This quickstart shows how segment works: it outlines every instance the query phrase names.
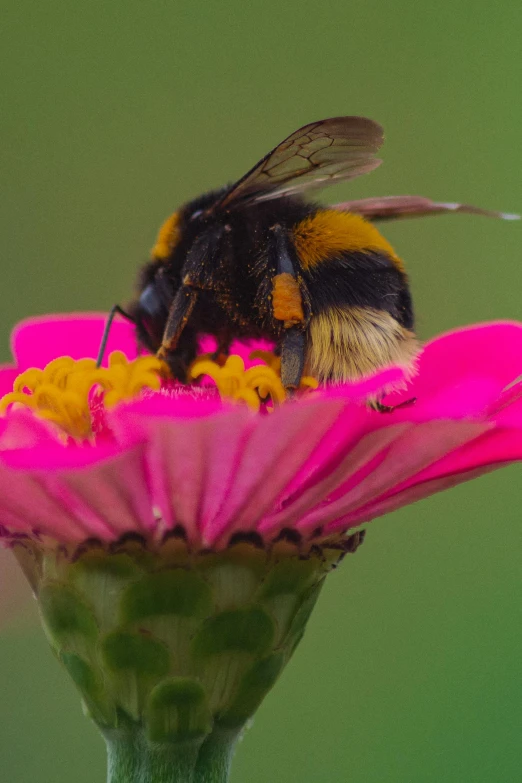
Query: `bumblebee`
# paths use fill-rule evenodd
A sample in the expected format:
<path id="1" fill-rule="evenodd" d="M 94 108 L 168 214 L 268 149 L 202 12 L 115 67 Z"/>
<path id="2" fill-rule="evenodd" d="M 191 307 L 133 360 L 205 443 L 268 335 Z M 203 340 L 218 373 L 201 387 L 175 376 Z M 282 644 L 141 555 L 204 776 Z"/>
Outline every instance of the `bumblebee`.
<path id="1" fill-rule="evenodd" d="M 325 207 L 302 200 L 303 193 L 370 172 L 382 163 L 375 155 L 383 141 L 383 130 L 377 123 L 364 117 L 348 116 L 322 120 L 302 127 L 279 144 L 236 183 L 206 194 L 182 206 L 161 225 L 150 260 L 142 270 L 137 297 L 128 314 L 135 322 L 140 345 L 164 358 L 175 377 L 185 382 L 189 365 L 196 358 L 200 334 L 216 336 L 219 353 L 227 355 L 232 339 L 266 338 L 274 341 L 281 356 L 281 380 L 288 391 L 297 388 L 304 371 L 321 381 L 341 382 L 358 378 L 391 364 L 400 365 L 413 374 L 418 346 L 415 336 L 412 302 L 404 263 L 374 225 L 375 221 L 446 212 L 468 212 L 505 218 L 516 217 L 459 204 L 440 203 L 414 196 L 372 198 Z"/>

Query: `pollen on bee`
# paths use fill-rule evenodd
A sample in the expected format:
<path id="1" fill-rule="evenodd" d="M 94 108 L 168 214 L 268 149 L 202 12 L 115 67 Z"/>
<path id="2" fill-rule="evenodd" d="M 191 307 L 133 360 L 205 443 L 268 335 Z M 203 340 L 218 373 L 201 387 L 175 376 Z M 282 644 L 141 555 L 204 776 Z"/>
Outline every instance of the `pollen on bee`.
<path id="1" fill-rule="evenodd" d="M 272 302 L 274 318 L 284 322 L 286 328 L 304 321 L 304 317 L 301 294 L 297 280 L 290 273 L 282 273 L 274 277 L 272 281 Z"/>

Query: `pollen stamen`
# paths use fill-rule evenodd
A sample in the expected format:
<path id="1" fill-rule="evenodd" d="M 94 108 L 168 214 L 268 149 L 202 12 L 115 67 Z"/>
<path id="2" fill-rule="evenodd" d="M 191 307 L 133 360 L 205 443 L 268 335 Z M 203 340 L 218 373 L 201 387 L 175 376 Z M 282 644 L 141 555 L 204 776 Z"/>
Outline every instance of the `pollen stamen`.
<path id="1" fill-rule="evenodd" d="M 192 379 L 196 379 L 202 376 L 208 376 L 213 380 L 221 396 L 232 400 L 245 402 L 255 410 L 259 410 L 263 401 L 270 399 L 272 406 L 277 406 L 286 400 L 286 391 L 281 381 L 281 358 L 269 351 L 253 351 L 250 355 L 250 359 L 261 359 L 265 364 L 252 366 L 246 370 L 243 359 L 236 355 L 229 356 L 223 364 L 213 361 L 208 355 L 197 359 L 191 366 L 189 373 Z M 313 377 L 305 376 L 301 379 L 300 390 L 317 388 L 318 383 Z"/>
<path id="2" fill-rule="evenodd" d="M 275 405 L 285 400 L 285 391 L 280 379 L 274 370 L 266 365 L 258 365 L 245 370 L 244 360 L 239 355 L 231 355 L 226 360 L 223 366 L 208 358 L 197 359 L 192 365 L 189 372 L 192 379 L 196 379 L 202 376 L 208 376 L 213 380 L 221 396 L 246 403 L 255 410 L 259 410 L 262 400 L 269 396 Z"/>
<path id="3" fill-rule="evenodd" d="M 52 361 L 43 369 L 31 368 L 22 373 L 15 379 L 12 392 L 0 398 L 0 413 L 4 413 L 13 404 L 26 406 L 43 418 L 54 423 L 69 436 L 83 440 L 93 435 L 93 403 L 102 404 L 104 408 L 109 409 L 122 400 L 134 397 L 145 389 L 158 390 L 167 371 L 166 365 L 153 356 L 140 357 L 130 362 L 122 352 L 113 352 L 109 358 L 109 367 L 98 368 L 94 359 L 74 360 L 70 357 L 60 357 Z"/>
<path id="4" fill-rule="evenodd" d="M 74 360 L 70 357 L 60 357 L 50 362 L 44 369 L 30 368 L 19 375 L 14 381 L 13 391 L 0 398 L 0 415 L 13 405 L 22 405 L 58 427 L 67 436 L 83 441 L 93 437 L 98 428 L 95 424 L 101 414 L 123 400 L 138 397 L 144 390 L 158 391 L 169 376 L 168 366 L 155 356 L 142 356 L 130 361 L 120 351 L 110 354 L 108 368 L 97 367 L 95 359 Z M 190 367 L 189 376 L 194 381 L 205 376 L 213 381 L 221 397 L 245 404 L 257 412 L 263 404 L 265 410 L 271 410 L 285 401 L 287 395 L 280 378 L 281 359 L 269 351 L 254 351 L 249 358 L 265 362 L 246 369 L 243 359 L 237 355 L 231 355 L 217 363 L 209 354 L 198 357 Z M 313 378 L 304 377 L 300 386 L 302 390 L 316 388 L 318 384 Z"/>

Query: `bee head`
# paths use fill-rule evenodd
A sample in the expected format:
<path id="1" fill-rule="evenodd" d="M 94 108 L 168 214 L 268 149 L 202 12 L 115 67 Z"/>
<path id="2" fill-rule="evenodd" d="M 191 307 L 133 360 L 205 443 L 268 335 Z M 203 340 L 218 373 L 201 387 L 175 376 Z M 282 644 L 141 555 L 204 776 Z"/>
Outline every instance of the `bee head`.
<path id="1" fill-rule="evenodd" d="M 170 305 L 178 287 L 171 281 L 165 273 L 166 269 L 164 263 L 153 260 L 143 268 L 138 286 L 139 295 L 129 309 L 135 321 L 139 340 L 141 344 L 152 352 L 156 352 L 160 347 L 163 333 L 168 315 Z"/>
<path id="2" fill-rule="evenodd" d="M 151 260 L 143 267 L 138 283 L 138 298 L 130 308 L 136 322 L 139 340 L 147 348 L 152 351 L 157 351 L 160 347 L 170 307 L 174 298 L 182 283 L 183 271 L 190 253 L 203 244 L 206 236 L 214 236 L 220 220 L 213 208 L 227 189 L 226 188 L 207 193 L 186 204 L 167 218 L 161 226 L 155 243 L 151 251 Z"/>

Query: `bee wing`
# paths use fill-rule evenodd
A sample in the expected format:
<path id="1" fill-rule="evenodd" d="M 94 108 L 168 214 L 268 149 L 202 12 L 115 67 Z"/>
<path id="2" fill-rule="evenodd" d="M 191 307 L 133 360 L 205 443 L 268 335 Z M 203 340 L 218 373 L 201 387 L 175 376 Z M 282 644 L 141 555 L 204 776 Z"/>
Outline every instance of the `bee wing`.
<path id="1" fill-rule="evenodd" d="M 506 220 L 515 220 L 520 219 L 520 215 L 487 210 L 467 204 L 435 202 L 428 198 L 417 196 L 392 196 L 343 202 L 332 206 L 333 209 L 355 213 L 374 221 L 392 220 L 411 217 L 425 216 L 432 214 L 457 213 L 466 213 L 498 218 Z"/>
<path id="2" fill-rule="evenodd" d="M 233 186 L 222 199 L 218 206 L 230 207 L 237 203 L 268 200 L 314 188 L 319 188 L 334 182 L 351 179 L 373 170 L 382 162 L 374 156 L 383 141 L 383 131 L 380 125 L 364 117 L 349 116 L 326 119 L 306 125 L 292 134 L 271 151 Z"/>

